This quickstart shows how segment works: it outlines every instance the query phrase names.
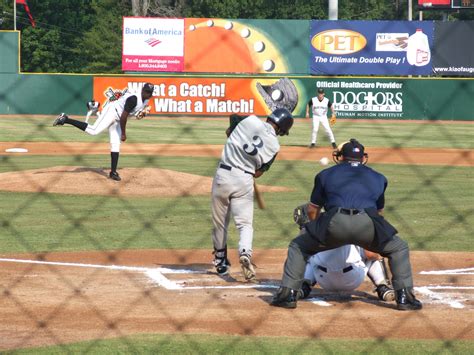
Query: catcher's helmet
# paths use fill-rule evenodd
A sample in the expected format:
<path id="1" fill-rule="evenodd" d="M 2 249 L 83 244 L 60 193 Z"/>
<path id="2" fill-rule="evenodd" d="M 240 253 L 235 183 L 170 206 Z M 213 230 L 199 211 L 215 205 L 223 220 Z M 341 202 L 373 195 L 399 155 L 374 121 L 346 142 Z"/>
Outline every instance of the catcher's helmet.
<path id="1" fill-rule="evenodd" d="M 291 128 L 294 122 L 294 119 L 292 115 L 287 109 L 283 108 L 276 108 L 268 117 L 268 119 L 279 127 L 277 134 L 282 136 L 284 135 L 288 135 Z"/>

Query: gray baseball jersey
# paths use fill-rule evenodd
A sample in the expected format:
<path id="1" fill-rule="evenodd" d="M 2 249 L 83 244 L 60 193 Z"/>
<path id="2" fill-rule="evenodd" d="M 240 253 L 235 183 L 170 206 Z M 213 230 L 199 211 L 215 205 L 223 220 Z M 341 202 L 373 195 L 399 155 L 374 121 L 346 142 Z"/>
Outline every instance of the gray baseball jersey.
<path id="1" fill-rule="evenodd" d="M 221 162 L 229 166 L 252 173 L 259 169 L 265 164 L 270 162 L 278 152 L 280 147 L 275 131 L 269 123 L 263 122 L 256 116 L 252 115 L 240 121 L 229 137 L 222 153 Z"/>

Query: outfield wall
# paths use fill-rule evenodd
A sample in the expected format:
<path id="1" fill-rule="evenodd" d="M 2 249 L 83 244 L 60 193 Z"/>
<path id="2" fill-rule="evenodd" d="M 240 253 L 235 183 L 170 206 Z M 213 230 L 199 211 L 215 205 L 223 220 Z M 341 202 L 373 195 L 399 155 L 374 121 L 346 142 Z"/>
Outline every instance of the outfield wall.
<path id="1" fill-rule="evenodd" d="M 106 99 L 105 92 L 109 87 L 116 90 L 127 88 L 132 91 L 139 89 L 143 82 L 149 81 L 155 84 L 155 92 L 151 102 L 151 113 L 181 116 L 226 116 L 233 112 L 265 116 L 270 110 L 269 103 L 256 88 L 257 82 L 266 87 L 270 95 L 280 78 L 245 76 L 193 76 L 179 75 L 157 76 L 107 76 L 47 74 L 0 74 L 0 81 L 2 96 L 0 103 L 0 114 L 40 114 L 53 115 L 63 112 L 76 115 L 84 115 L 86 111 L 85 103 L 92 98 L 104 103 Z M 327 97 L 333 102 L 340 118 L 408 119 L 445 120 L 474 120 L 474 110 L 472 110 L 472 99 L 474 95 L 474 79 L 391 78 L 343 77 L 288 77 L 297 92 L 298 102 L 293 112 L 296 117 L 303 117 L 306 112 L 306 105 L 311 96 L 315 95 L 316 86 L 325 88 Z"/>

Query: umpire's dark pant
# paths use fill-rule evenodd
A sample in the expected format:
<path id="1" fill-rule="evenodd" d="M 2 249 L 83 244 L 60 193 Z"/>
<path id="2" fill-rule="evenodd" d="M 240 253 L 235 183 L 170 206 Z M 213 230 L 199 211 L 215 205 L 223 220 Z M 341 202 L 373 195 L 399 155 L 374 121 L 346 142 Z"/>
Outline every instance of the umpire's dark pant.
<path id="1" fill-rule="evenodd" d="M 363 248 L 380 254 L 389 259 L 389 264 L 392 275 L 392 284 L 395 290 L 413 287 L 412 272 L 409 257 L 409 249 L 407 243 L 395 235 L 384 243 L 380 244 L 375 241 L 375 229 L 372 221 L 367 214 L 351 215 L 336 213 L 330 222 L 326 235 L 313 237 L 307 231 L 292 240 L 289 246 L 287 259 L 285 263 L 282 281 L 282 286 L 297 290 L 301 288 L 307 259 L 318 252 L 335 248 L 344 245 L 351 244 L 355 244 Z"/>

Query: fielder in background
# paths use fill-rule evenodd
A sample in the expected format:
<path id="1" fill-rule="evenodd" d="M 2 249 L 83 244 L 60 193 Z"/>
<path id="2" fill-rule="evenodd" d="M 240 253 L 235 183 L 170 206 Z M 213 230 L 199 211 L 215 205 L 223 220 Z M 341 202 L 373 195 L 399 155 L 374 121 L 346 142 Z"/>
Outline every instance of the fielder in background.
<path id="1" fill-rule="evenodd" d="M 133 115 L 138 119 L 142 119 L 147 113 L 147 107 L 149 100 L 153 95 L 154 85 L 146 82 L 143 86 L 140 94 L 134 94 L 127 92 L 116 101 L 109 102 L 107 106 L 103 108 L 102 112 L 96 121 L 93 126 L 85 122 L 70 119 L 64 112 L 58 116 L 53 123 L 53 126 L 68 124 L 74 126 L 91 135 L 97 135 L 108 128 L 109 132 L 111 155 L 111 170 L 109 174 L 109 178 L 116 181 L 120 181 L 121 179 L 117 171 L 121 141 L 126 141 L 126 126 L 129 115 Z"/>
<path id="2" fill-rule="evenodd" d="M 312 130 L 311 143 L 308 148 L 315 148 L 316 144 L 319 127 L 320 123 L 323 126 L 334 150 L 337 148 L 336 141 L 328 120 L 327 114 L 329 109 L 331 109 L 332 115 L 331 120 L 335 122 L 336 113 L 333 108 L 330 100 L 325 97 L 324 89 L 320 88 L 317 91 L 317 96 L 310 99 L 308 103 L 306 113 L 306 117 L 309 118 L 309 113 L 312 112 Z"/>
<path id="3" fill-rule="evenodd" d="M 89 120 L 92 115 L 96 115 L 98 119 L 100 115 L 99 109 L 100 107 L 100 103 L 92 99 L 91 101 L 87 102 L 88 103 L 86 105 L 88 110 L 85 121 L 87 124 Z"/>
<path id="4" fill-rule="evenodd" d="M 222 153 L 212 185 L 212 216 L 213 224 L 212 237 L 214 249 L 214 265 L 218 274 L 223 275 L 228 274 L 230 265 L 227 255 L 228 224 L 232 213 L 239 235 L 239 261 L 246 281 L 256 281 L 256 273 L 251 261 L 252 255 L 253 229 L 254 179 L 259 177 L 270 168 L 275 159 L 280 147 L 277 136 L 288 135 L 294 121 L 290 112 L 283 108 L 277 108 L 267 118 L 266 122 L 261 121 L 258 117 L 253 115 L 248 116 L 230 115 L 230 127 L 226 130 L 227 140 Z"/>
<path id="5" fill-rule="evenodd" d="M 384 194 L 388 183 L 385 176 L 366 166 L 368 156 L 364 151 L 364 146 L 355 139 L 340 145 L 334 154 L 338 164 L 322 171 L 316 175 L 308 212 L 311 222 L 305 225 L 304 232 L 291 241 L 285 263 L 281 286 L 270 303 L 274 306 L 296 309 L 299 292 L 302 286 L 306 264 L 309 258 L 316 253 L 350 244 L 354 244 L 388 258 L 398 310 L 418 310 L 422 308 L 421 302 L 416 299 L 413 292 L 413 283 L 408 244 L 397 235 L 397 231 L 383 216 L 385 198 Z M 326 211 L 321 213 L 322 207 Z"/>

